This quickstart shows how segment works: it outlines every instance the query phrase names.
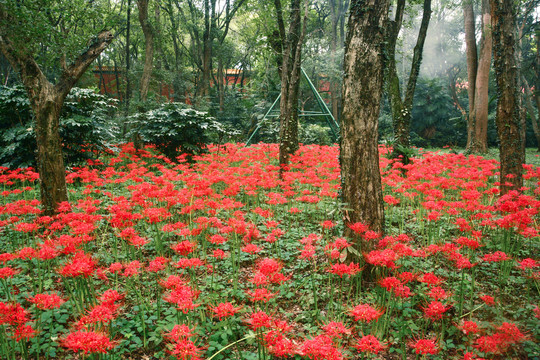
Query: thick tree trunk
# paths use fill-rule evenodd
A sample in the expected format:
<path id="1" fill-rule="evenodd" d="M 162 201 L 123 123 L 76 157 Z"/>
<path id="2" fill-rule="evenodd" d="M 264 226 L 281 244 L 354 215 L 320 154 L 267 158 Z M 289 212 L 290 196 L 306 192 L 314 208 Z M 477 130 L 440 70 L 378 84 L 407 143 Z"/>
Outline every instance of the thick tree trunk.
<path id="1" fill-rule="evenodd" d="M 500 183 L 500 192 L 503 196 L 511 190 L 518 190 L 523 186 L 522 165 L 524 161 L 521 150 L 522 142 L 518 109 L 518 99 L 517 90 L 518 84 L 515 51 L 516 44 L 515 33 L 515 23 L 516 11 L 513 0 L 490 0 L 493 35 L 494 62 L 498 91 L 497 113 L 496 118 L 497 130 L 500 146 Z"/>
<path id="2" fill-rule="evenodd" d="M 109 31 L 102 31 L 93 43 L 68 66 L 64 68 L 55 86 L 49 82 L 28 50 L 22 45 L 16 46 L 12 44 L 9 38 L 0 31 L 0 49 L 13 68 L 17 70 L 28 95 L 31 107 L 34 113 L 36 125 L 35 130 L 37 141 L 37 159 L 40 182 L 41 201 L 45 215 L 53 215 L 57 210 L 59 203 L 68 199 L 66 185 L 61 143 L 59 132 L 59 122 L 60 112 L 65 98 L 69 92 L 89 66 L 113 40 L 113 34 Z M 0 4 L 0 21 L 16 21 L 7 15 Z"/>
<path id="3" fill-rule="evenodd" d="M 478 66 L 478 57 L 476 40 L 475 21 L 475 17 L 473 7 L 473 0 L 466 0 L 463 2 L 464 12 L 465 38 L 467 61 L 468 85 L 469 114 L 467 118 L 467 143 L 466 148 L 471 150 L 473 137 L 474 127 L 475 89 Z"/>
<path id="4" fill-rule="evenodd" d="M 384 51 L 384 27 L 388 16 L 389 0 L 352 0 L 351 6 L 345 52 L 344 65 L 343 101 L 341 134 L 340 155 L 343 201 L 348 209 L 344 211 L 345 235 L 355 240 L 355 246 L 359 253 L 373 249 L 374 244 L 364 240 L 350 229 L 348 225 L 360 222 L 379 232 L 384 232 L 384 211 L 378 149 L 378 121 L 382 91 L 384 71 L 383 55 Z"/>
<path id="5" fill-rule="evenodd" d="M 31 102 L 35 117 L 35 129 L 37 144 L 37 159 L 38 171 L 40 175 L 40 190 L 41 200 L 45 213 L 52 214 L 56 211 L 58 204 L 64 201 L 68 201 L 63 157 L 61 141 L 59 133 L 59 119 L 61 110 L 64 100 L 62 96 L 56 93 L 51 85 L 46 85 L 39 98 Z"/>
<path id="6" fill-rule="evenodd" d="M 145 39 L 145 61 L 140 86 L 140 98 L 142 101 L 146 101 L 148 94 L 153 66 L 154 50 L 154 32 L 148 18 L 148 6 L 149 0 L 137 0 L 137 4 L 139 11 L 139 20 Z"/>

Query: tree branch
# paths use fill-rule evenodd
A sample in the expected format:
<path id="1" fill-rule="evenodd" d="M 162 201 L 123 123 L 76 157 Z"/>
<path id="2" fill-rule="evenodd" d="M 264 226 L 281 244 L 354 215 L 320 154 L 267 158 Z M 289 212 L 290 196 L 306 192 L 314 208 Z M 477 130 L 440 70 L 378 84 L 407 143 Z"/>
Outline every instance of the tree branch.
<path id="1" fill-rule="evenodd" d="M 108 30 L 104 30 L 99 33 L 93 42 L 86 51 L 78 56 L 63 72 L 58 82 L 55 86 L 55 88 L 62 96 L 66 96 L 67 94 L 90 65 L 108 46 L 114 38 L 114 36 L 112 32 Z"/>

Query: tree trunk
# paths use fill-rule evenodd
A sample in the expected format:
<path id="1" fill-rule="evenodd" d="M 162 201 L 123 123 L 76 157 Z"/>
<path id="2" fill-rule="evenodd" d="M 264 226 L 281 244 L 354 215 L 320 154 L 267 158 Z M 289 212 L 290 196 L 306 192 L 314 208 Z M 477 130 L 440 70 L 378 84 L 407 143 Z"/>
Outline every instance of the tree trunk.
<path id="1" fill-rule="evenodd" d="M 307 5 L 305 4 L 305 11 L 303 28 L 300 13 L 300 0 L 291 0 L 291 17 L 286 46 L 283 55 L 281 86 L 280 111 L 280 138 L 279 151 L 280 175 L 286 170 L 289 163 L 290 156 L 295 153 L 299 146 L 298 141 L 298 96 L 301 72 L 301 54 L 304 36 L 306 31 Z"/>
<path id="2" fill-rule="evenodd" d="M 338 29 L 341 13 L 341 9 L 343 5 L 342 0 L 330 0 L 331 26 L 331 31 L 330 48 L 332 64 L 337 65 L 338 34 Z M 328 74 L 329 86 L 331 102 L 332 115 L 337 122 L 339 118 L 338 110 L 339 112 L 339 100 L 340 85 L 335 75 L 336 74 Z M 341 48 L 342 44 L 339 45 Z"/>
<path id="3" fill-rule="evenodd" d="M 472 0 L 464 3 L 465 32 L 467 59 L 468 80 L 469 114 L 467 121 L 467 152 L 482 153 L 487 152 L 487 136 L 488 118 L 489 96 L 488 92 L 489 84 L 489 73 L 491 65 L 492 49 L 492 39 L 491 18 L 489 0 L 482 0 L 482 33 L 480 49 L 480 56 L 477 52 L 475 28 L 474 24 L 475 20 L 473 8 Z"/>
<path id="4" fill-rule="evenodd" d="M 148 18 L 148 6 L 149 0 L 137 0 L 137 4 L 139 11 L 139 20 L 145 39 L 145 61 L 140 86 L 140 97 L 141 101 L 146 101 L 148 94 L 153 66 L 154 48 L 154 33 Z"/>
<path id="5" fill-rule="evenodd" d="M 64 68 L 55 86 L 49 82 L 32 56 L 30 51 L 21 44 L 13 45 L 7 35 L 1 34 L 0 39 L 0 49 L 13 68 L 17 70 L 28 95 L 31 107 L 34 113 L 36 123 L 35 130 L 37 142 L 37 160 L 40 183 L 41 200 L 44 212 L 47 216 L 56 213 L 59 203 L 68 200 L 66 186 L 65 173 L 59 129 L 59 121 L 60 113 L 65 97 L 90 65 L 113 40 L 113 34 L 109 31 L 103 31 L 97 35 L 95 41 L 67 67 Z M 4 10 L 0 4 L 0 21 L 15 21 Z"/>
<path id="6" fill-rule="evenodd" d="M 489 98 L 488 90 L 489 86 L 489 72 L 491 67 L 492 49 L 492 27 L 489 0 L 482 0 L 482 34 L 479 59 L 475 87 L 475 93 L 472 137 L 469 150 L 474 153 L 484 153 L 488 151 L 487 137 Z"/>
<path id="7" fill-rule="evenodd" d="M 490 0 L 493 35 L 494 65 L 498 90 L 497 97 L 497 109 L 496 120 L 497 130 L 500 146 L 500 192 L 502 196 L 512 190 L 520 190 L 523 185 L 522 166 L 524 161 L 521 150 L 522 142 L 518 109 L 518 99 L 517 90 L 518 84 L 515 51 L 516 43 L 515 32 L 516 11 L 513 0 Z"/>
<path id="8" fill-rule="evenodd" d="M 44 86 L 46 90 L 39 96 L 39 100 L 31 102 L 33 111 L 35 115 L 35 129 L 37 144 L 37 165 L 40 176 L 40 192 L 42 205 L 46 214 L 52 214 L 56 211 L 58 204 L 64 201 L 68 201 L 63 157 L 61 141 L 59 131 L 59 118 L 64 99 L 54 92 L 52 85 Z"/>
<path id="9" fill-rule="evenodd" d="M 219 104 L 219 110 L 221 113 L 224 111 L 225 99 L 225 92 L 226 78 L 224 73 L 222 56 L 221 58 L 221 55 L 218 60 L 218 65 L 217 84 L 218 88 Z"/>
<path id="10" fill-rule="evenodd" d="M 384 211 L 378 149 L 378 121 L 382 92 L 384 69 L 384 31 L 389 9 L 389 0 L 352 0 L 345 51 L 344 65 L 343 100 L 340 153 L 342 188 L 342 198 L 348 209 L 344 211 L 345 235 L 355 241 L 355 248 L 361 253 L 373 250 L 374 244 L 364 240 L 350 229 L 348 225 L 360 222 L 379 232 L 384 232 Z"/>
<path id="11" fill-rule="evenodd" d="M 468 150 L 472 148 L 472 144 L 474 129 L 475 88 L 478 65 L 478 57 L 476 40 L 475 21 L 475 17 L 473 7 L 473 0 L 467 0 L 463 1 L 464 13 L 465 43 L 466 47 L 467 63 L 468 85 L 469 114 L 467 118 L 467 143 L 466 147 Z"/>
<path id="12" fill-rule="evenodd" d="M 399 0 L 396 10 L 396 16 L 394 21 L 390 21 L 388 33 L 389 57 L 388 80 L 388 91 L 392 114 L 395 139 L 395 143 L 394 154 L 402 156 L 404 163 L 408 163 L 408 156 L 405 150 L 409 147 L 409 136 L 413 102 L 416 85 L 420 70 L 422 55 L 430 19 L 431 15 L 431 0 L 424 0 L 422 20 L 413 54 L 412 62 L 404 98 L 402 101 L 399 79 L 397 73 L 395 55 L 395 50 L 397 39 L 401 26 L 405 4 L 405 0 Z"/>

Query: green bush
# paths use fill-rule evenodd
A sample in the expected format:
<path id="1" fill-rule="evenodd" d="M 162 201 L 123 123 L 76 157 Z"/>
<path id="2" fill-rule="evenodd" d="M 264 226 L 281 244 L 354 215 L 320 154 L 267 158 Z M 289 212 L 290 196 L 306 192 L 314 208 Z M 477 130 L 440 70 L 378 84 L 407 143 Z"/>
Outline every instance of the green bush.
<path id="1" fill-rule="evenodd" d="M 109 144 L 115 140 L 115 129 L 110 120 L 115 110 L 115 100 L 97 93 L 92 89 L 73 88 L 65 100 L 60 119 L 60 133 L 63 145 L 65 159 L 67 165 L 78 165 L 94 157 L 94 152 L 105 150 Z M 34 166 L 36 162 L 35 152 L 36 148 L 36 141 L 33 126 L 33 116 L 26 92 L 21 86 L 7 87 L 1 86 L 0 91 L 0 165 L 12 168 Z"/>
<path id="2" fill-rule="evenodd" d="M 34 152 L 36 148 L 36 141 L 32 126 L 32 115 L 30 109 L 29 101 L 25 90 L 20 86 L 10 87 L 0 86 L 0 166 L 13 168 L 35 166 L 35 160 Z"/>
<path id="3" fill-rule="evenodd" d="M 138 136 L 143 142 L 155 145 L 157 149 L 172 160 L 182 153 L 186 154 L 190 157 L 203 152 L 206 144 L 223 142 L 230 134 L 225 128 L 206 112 L 198 111 L 188 107 L 184 104 L 180 103 L 165 103 L 155 109 L 135 114 L 130 117 L 131 130 L 128 136 L 133 137 Z"/>
<path id="4" fill-rule="evenodd" d="M 331 145 L 334 143 L 333 139 L 331 135 L 331 131 L 329 127 L 316 124 L 305 124 L 299 127 L 299 142 L 306 144 Z"/>

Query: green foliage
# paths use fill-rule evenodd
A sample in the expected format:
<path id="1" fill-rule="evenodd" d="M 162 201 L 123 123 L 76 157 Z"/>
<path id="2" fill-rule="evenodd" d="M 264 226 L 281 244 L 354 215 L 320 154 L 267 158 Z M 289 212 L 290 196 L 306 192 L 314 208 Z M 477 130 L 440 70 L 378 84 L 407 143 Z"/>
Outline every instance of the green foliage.
<path id="1" fill-rule="evenodd" d="M 89 159 L 94 157 L 93 153 L 106 150 L 111 142 L 116 139 L 117 129 L 114 125 L 111 125 L 110 119 L 116 109 L 116 100 L 97 93 L 92 89 L 73 88 L 66 99 L 60 120 L 60 133 L 63 140 L 65 158 L 68 164 L 77 164 L 84 160 Z"/>
<path id="2" fill-rule="evenodd" d="M 306 124 L 299 128 L 299 142 L 306 144 L 331 145 L 333 142 L 331 135 L 330 128 L 316 124 Z"/>
<path id="3" fill-rule="evenodd" d="M 32 115 L 30 109 L 29 101 L 25 90 L 21 86 L 9 87 L 2 86 L 0 89 L 0 166 L 4 166 L 13 168 L 33 166 L 35 163 L 34 151 L 35 147 L 35 138 L 31 121 Z"/>
<path id="4" fill-rule="evenodd" d="M 441 147 L 447 145 L 455 145 L 464 146 L 466 141 L 466 123 L 455 106 L 445 83 L 442 79 L 437 78 L 431 79 L 419 78 L 415 94 L 415 102 L 412 110 L 411 131 L 411 143 L 416 146 L 425 147 Z"/>
<path id="5" fill-rule="evenodd" d="M 184 104 L 180 103 L 166 103 L 155 109 L 133 115 L 130 122 L 132 126 L 130 136 L 139 136 L 144 142 L 153 144 L 163 153 L 171 159 L 175 159 L 180 153 L 185 153 L 190 156 L 202 153 L 205 145 L 214 142 L 222 142 L 226 136 L 230 135 L 225 128 L 206 112 L 198 111 L 188 107 Z"/>
<path id="6" fill-rule="evenodd" d="M 110 124 L 110 118 L 116 107 L 116 101 L 98 93 L 91 89 L 73 88 L 66 99 L 60 120 L 60 132 L 63 144 L 66 163 L 72 165 L 76 165 L 94 157 L 96 151 L 103 151 L 116 137 L 115 127 Z M 20 86 L 0 87 L 0 165 L 12 168 L 35 166 L 35 154 L 36 142 L 33 127 L 33 116 L 25 90 Z"/>

